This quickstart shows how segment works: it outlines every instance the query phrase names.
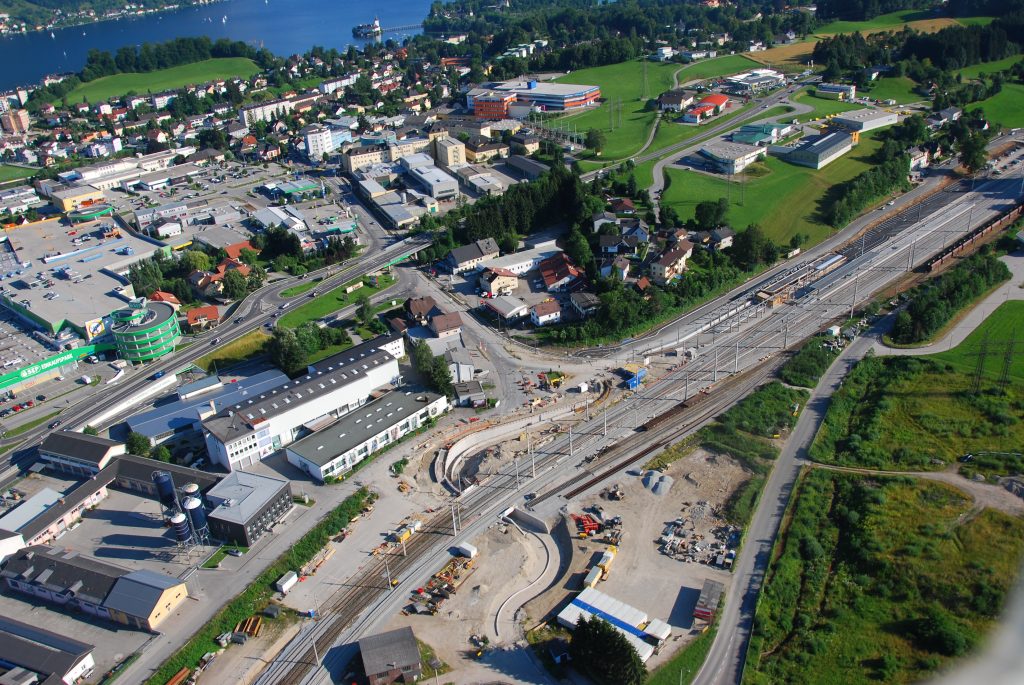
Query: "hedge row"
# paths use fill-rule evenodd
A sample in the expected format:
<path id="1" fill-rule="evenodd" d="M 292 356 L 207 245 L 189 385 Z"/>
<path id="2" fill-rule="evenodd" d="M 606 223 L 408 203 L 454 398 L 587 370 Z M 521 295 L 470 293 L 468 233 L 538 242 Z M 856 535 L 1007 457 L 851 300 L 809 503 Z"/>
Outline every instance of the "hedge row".
<path id="1" fill-rule="evenodd" d="M 291 547 L 280 556 L 241 593 L 232 600 L 219 612 L 188 642 L 172 656 L 146 681 L 146 685 L 163 685 L 183 668 L 195 668 L 204 654 L 219 648 L 214 639 L 218 635 L 233 630 L 237 623 L 261 611 L 266 606 L 274 592 L 272 585 L 285 573 L 299 568 L 311 560 L 328 542 L 331 538 L 343 530 L 374 496 L 367 488 L 362 488 L 348 497 Z"/>

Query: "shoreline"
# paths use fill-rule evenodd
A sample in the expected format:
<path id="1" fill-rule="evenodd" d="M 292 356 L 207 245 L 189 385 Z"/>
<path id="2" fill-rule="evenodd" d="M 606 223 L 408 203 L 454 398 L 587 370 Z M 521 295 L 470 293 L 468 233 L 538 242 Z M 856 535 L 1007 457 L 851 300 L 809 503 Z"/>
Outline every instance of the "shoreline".
<path id="1" fill-rule="evenodd" d="M 107 16 L 97 17 L 90 21 L 81 21 L 59 25 L 45 26 L 40 29 L 33 28 L 22 32 L 11 32 L 0 34 L 0 40 L 10 39 L 29 36 L 35 34 L 58 31 L 96 24 L 123 20 L 142 19 L 152 15 L 171 12 L 196 7 L 218 4 L 227 0 L 185 0 L 187 1 L 171 4 L 164 7 L 148 9 L 141 14 L 125 14 L 114 16 Z"/>

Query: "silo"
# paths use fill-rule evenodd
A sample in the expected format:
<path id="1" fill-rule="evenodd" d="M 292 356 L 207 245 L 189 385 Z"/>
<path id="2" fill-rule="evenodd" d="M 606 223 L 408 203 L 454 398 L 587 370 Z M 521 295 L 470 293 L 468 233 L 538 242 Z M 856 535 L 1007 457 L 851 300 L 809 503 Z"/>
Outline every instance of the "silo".
<path id="1" fill-rule="evenodd" d="M 173 510 L 178 508 L 177 496 L 171 474 L 166 471 L 153 471 L 152 478 L 156 488 L 158 499 L 165 508 L 169 510 Z"/>
<path id="2" fill-rule="evenodd" d="M 185 513 L 190 521 L 194 538 L 197 543 L 202 543 L 209 539 L 209 532 L 208 525 L 204 509 L 202 503 L 199 499 L 190 497 L 184 500 L 182 504 Z"/>
<path id="3" fill-rule="evenodd" d="M 187 498 L 194 498 L 199 500 L 205 505 L 198 485 L 194 483 L 187 483 L 181 488 L 182 498 L 183 500 Z"/>
<path id="4" fill-rule="evenodd" d="M 170 519 L 170 520 L 177 542 L 181 544 L 186 544 L 190 542 L 192 537 L 188 519 L 185 514 L 177 511 Z"/>

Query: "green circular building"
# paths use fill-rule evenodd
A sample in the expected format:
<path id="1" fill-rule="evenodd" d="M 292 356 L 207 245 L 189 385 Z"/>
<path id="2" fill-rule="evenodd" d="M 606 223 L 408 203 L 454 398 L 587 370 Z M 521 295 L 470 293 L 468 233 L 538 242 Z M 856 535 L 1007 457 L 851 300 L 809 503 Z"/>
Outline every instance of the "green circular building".
<path id="1" fill-rule="evenodd" d="M 67 213 L 68 219 L 73 223 L 93 221 L 103 216 L 114 214 L 114 207 L 106 204 L 98 204 L 71 211 Z"/>
<path id="2" fill-rule="evenodd" d="M 181 339 L 181 333 L 173 306 L 163 302 L 149 302 L 144 298 L 136 298 L 127 307 L 111 313 L 111 329 L 118 352 L 122 359 L 132 362 L 142 362 L 152 360 L 172 352 Z"/>

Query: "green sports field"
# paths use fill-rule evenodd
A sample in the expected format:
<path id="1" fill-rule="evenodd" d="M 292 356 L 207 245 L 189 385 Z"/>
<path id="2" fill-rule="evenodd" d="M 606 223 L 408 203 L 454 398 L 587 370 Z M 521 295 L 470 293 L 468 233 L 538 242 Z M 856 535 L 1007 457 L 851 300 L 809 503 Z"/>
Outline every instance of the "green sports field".
<path id="1" fill-rule="evenodd" d="M 146 73 L 128 73 L 112 75 L 82 84 L 67 94 L 67 102 L 76 103 L 85 100 L 91 103 L 95 103 L 132 92 L 143 94 L 182 87 L 186 85 L 203 83 L 213 80 L 240 77 L 248 78 L 259 71 L 258 66 L 249 58 L 217 58 Z"/>
<path id="2" fill-rule="evenodd" d="M 878 140 L 868 136 L 848 154 L 820 170 L 797 166 L 772 157 L 761 163 L 769 172 L 759 178 L 747 178 L 744 183 L 730 182 L 720 177 L 677 168 L 665 169 L 671 185 L 663 192 L 663 203 L 674 207 L 685 220 L 692 217 L 696 203 L 725 196 L 730 202 L 728 222 L 739 230 L 753 223 L 759 224 L 774 242 L 785 246 L 795 234 L 806 234 L 809 238 L 808 246 L 819 242 L 830 234 L 831 228 L 819 220 L 820 204 L 830 186 L 850 179 L 871 166 L 870 157 L 879 146 Z"/>
<path id="3" fill-rule="evenodd" d="M 35 170 L 7 165 L 0 165 L 0 184 L 6 183 L 28 177 L 36 173 Z"/>
<path id="4" fill-rule="evenodd" d="M 581 133 L 593 128 L 603 131 L 606 137 L 606 145 L 601 158 L 611 160 L 627 158 L 642 148 L 656 117 L 655 111 L 647 108 L 647 103 L 673 87 L 673 73 L 679 72 L 678 79 L 680 83 L 736 73 L 757 67 L 758 64 L 740 55 L 732 55 L 682 66 L 674 63 L 646 62 L 646 91 L 644 87 L 644 61 L 637 60 L 576 71 L 559 78 L 556 82 L 599 86 L 604 101 L 601 105 L 578 114 L 569 114 L 558 120 L 574 126 Z M 618 111 L 611 112 L 612 104 L 621 101 L 621 118 Z"/>
<path id="5" fill-rule="evenodd" d="M 1003 126 L 1013 128 L 1024 127 L 1024 85 L 1011 83 L 1003 84 L 1001 92 L 991 98 L 969 105 L 967 109 L 982 108 L 990 122 L 994 122 Z"/>

